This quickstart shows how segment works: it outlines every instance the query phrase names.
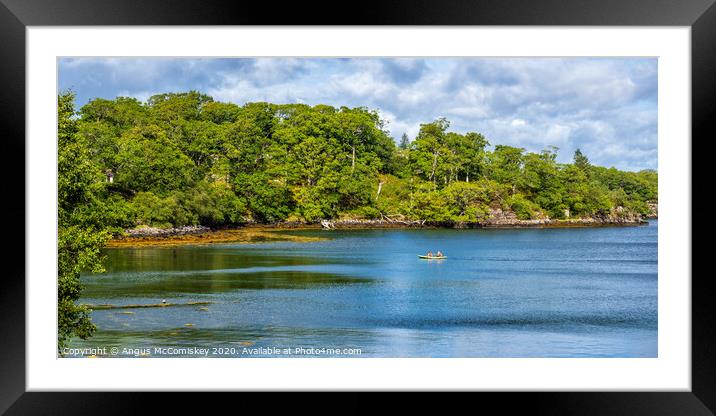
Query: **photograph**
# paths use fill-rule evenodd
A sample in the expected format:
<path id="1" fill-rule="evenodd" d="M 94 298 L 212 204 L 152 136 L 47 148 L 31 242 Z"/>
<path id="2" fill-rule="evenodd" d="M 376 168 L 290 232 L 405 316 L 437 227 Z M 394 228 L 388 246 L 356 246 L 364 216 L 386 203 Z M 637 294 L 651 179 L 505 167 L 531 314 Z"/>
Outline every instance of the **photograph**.
<path id="1" fill-rule="evenodd" d="M 695 262 L 708 245 L 694 243 L 709 225 L 692 196 L 706 193 L 702 146 L 714 138 L 716 0 L 595 2 L 401 1 L 344 9 L 321 5 L 165 0 L 0 0 L 0 67 L 6 208 L 5 234 L 11 236 L 0 298 L 0 415 L 145 413 L 156 406 L 166 412 L 187 412 L 199 392 L 203 411 L 238 401 L 244 410 L 254 392 L 338 392 L 340 406 L 320 405 L 312 395 L 285 403 L 290 410 L 374 412 L 368 392 L 419 392 L 415 401 L 398 400 L 380 408 L 447 412 L 464 406 L 423 393 L 460 391 L 466 405 L 517 413 L 631 416 L 713 415 L 716 407 L 713 281 Z"/>
<path id="2" fill-rule="evenodd" d="M 659 358 L 658 205 L 659 57 L 649 56 L 480 57 L 476 56 L 217 57 L 57 56 L 57 358 Z"/>

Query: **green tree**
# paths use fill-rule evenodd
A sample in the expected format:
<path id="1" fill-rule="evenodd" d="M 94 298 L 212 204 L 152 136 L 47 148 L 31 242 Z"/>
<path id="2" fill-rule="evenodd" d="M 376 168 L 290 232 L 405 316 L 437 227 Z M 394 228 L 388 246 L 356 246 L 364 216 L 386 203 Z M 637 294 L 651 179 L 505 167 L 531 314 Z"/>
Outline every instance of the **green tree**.
<path id="1" fill-rule="evenodd" d="M 587 157 L 583 154 L 579 148 L 575 151 L 573 158 L 573 161 L 574 165 L 586 172 L 588 171 L 591 166 L 591 165 Z"/>
<path id="2" fill-rule="evenodd" d="M 489 178 L 501 183 L 511 185 L 513 194 L 516 192 L 517 184 L 522 172 L 522 167 L 524 155 L 524 149 L 503 145 L 496 145 L 494 151 L 488 155 L 489 161 Z"/>
<path id="3" fill-rule="evenodd" d="M 407 134 L 405 133 L 403 133 L 401 137 L 399 148 L 405 150 L 409 148 L 410 144 L 410 142 Z"/>
<path id="4" fill-rule="evenodd" d="M 452 153 L 446 145 L 446 136 L 449 123 L 444 117 L 431 123 L 421 125 L 418 135 L 412 143 L 410 155 L 412 168 L 416 174 L 423 179 L 431 182 L 435 185 L 439 178 L 446 178 L 445 174 L 448 169 L 448 156 Z"/>
<path id="5" fill-rule="evenodd" d="M 128 190 L 135 191 L 148 191 L 162 193 L 188 187 L 195 179 L 195 165 L 189 157 L 181 151 L 179 147 L 168 138 L 165 131 L 160 126 L 153 125 L 142 128 L 133 128 L 125 133 L 118 139 L 119 151 L 117 155 L 116 183 Z"/>
<path id="6" fill-rule="evenodd" d="M 258 222 L 275 222 L 285 220 L 294 208 L 294 204 L 291 195 L 290 189 L 281 181 L 261 172 L 257 172 L 252 174 L 247 173 L 238 175 L 235 179 L 235 184 L 237 191 L 243 198 L 249 210 Z"/>
<path id="7" fill-rule="evenodd" d="M 65 92 L 58 95 L 58 342 L 58 352 L 61 354 L 69 339 L 75 336 L 85 339 L 91 335 L 96 329 L 90 318 L 88 309 L 76 303 L 80 297 L 82 288 L 80 273 L 84 271 L 98 272 L 102 271 L 100 249 L 109 237 L 104 224 L 105 219 L 96 214 L 101 205 L 98 199 L 103 189 L 103 177 L 98 166 L 92 162 L 86 140 L 79 133 L 78 123 L 74 117 L 74 92 Z"/>
<path id="8" fill-rule="evenodd" d="M 564 197 L 565 189 L 560 177 L 560 168 L 556 162 L 557 152 L 557 148 L 551 147 L 539 153 L 529 153 L 524 156 L 522 172 L 517 182 L 518 188 L 533 205 L 530 209 L 533 212 L 537 211 L 539 206 L 546 211 L 554 218 L 559 218 L 563 216 L 566 207 L 563 201 Z"/>
<path id="9" fill-rule="evenodd" d="M 167 123 L 179 120 L 196 120 L 201 118 L 201 114 L 203 109 L 208 103 L 213 102 L 212 98 L 196 91 L 190 91 L 185 93 L 167 93 L 155 95 L 149 98 L 148 103 L 149 111 L 156 120 Z"/>

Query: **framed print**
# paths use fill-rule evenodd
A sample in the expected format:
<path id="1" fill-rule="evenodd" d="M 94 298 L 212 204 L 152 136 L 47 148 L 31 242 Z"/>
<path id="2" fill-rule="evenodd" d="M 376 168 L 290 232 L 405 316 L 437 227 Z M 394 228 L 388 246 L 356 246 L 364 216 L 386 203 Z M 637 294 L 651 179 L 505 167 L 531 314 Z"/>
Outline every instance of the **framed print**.
<path id="1" fill-rule="evenodd" d="M 148 3 L 3 2 L 3 116 L 9 154 L 24 154 L 5 165 L 11 218 L 25 218 L 24 244 L 15 244 L 3 292 L 3 409 L 15 414 L 38 412 L 70 413 L 79 406 L 106 410 L 102 402 L 140 409 L 139 395 L 110 391 L 471 391 L 504 405 L 504 391 L 524 395 L 531 408 L 556 413 L 709 414 L 716 404 L 711 340 L 714 313 L 706 276 L 692 272 L 692 148 L 710 137 L 715 9 L 708 0 L 675 6 L 655 2 L 542 4 L 392 4 L 367 12 L 318 19 L 287 7 L 265 22 L 264 6 L 152 2 Z"/>

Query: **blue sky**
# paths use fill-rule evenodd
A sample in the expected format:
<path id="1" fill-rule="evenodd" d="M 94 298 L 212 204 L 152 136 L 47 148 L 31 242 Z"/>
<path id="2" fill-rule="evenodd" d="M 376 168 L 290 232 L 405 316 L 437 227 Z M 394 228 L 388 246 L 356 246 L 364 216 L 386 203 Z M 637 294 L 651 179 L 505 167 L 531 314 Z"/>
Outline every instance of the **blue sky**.
<path id="1" fill-rule="evenodd" d="M 593 163 L 628 170 L 657 169 L 657 58 L 344 58 L 201 58 L 62 58 L 59 62 L 59 90 L 71 89 L 77 93 L 78 108 L 93 98 L 135 97 L 143 101 L 155 93 L 198 90 L 218 100 L 240 104 L 256 101 L 287 103 L 325 104 L 350 107 L 363 106 L 377 110 L 388 123 L 387 128 L 397 140 L 405 132 L 413 139 L 422 123 L 444 116 L 451 122 L 451 129 L 460 132 L 475 131 L 484 134 L 492 144 L 505 144 L 538 151 L 551 145 L 560 148 L 558 161 L 568 162 L 576 148 L 581 148 Z"/>

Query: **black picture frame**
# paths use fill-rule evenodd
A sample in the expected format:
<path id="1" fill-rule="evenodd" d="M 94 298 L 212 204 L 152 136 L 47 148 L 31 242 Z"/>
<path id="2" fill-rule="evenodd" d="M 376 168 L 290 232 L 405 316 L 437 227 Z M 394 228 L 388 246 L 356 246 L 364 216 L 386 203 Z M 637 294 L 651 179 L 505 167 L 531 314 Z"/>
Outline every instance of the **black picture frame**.
<path id="1" fill-rule="evenodd" d="M 335 2 L 230 2 L 178 0 L 0 0 L 0 76 L 3 81 L 0 91 L 0 120 L 5 158 L 2 164 L 3 192 L 6 196 L 5 216 L 12 242 L 5 250 L 5 259 L 25 258 L 25 205 L 25 183 L 18 180 L 25 171 L 25 146 L 25 30 L 27 26 L 104 25 L 263 25 L 268 24 L 319 25 L 590 25 L 689 26 L 692 34 L 692 143 L 707 144 L 714 135 L 716 83 L 711 76 L 716 74 L 716 7 L 713 0 L 670 1 L 666 0 L 537 0 L 467 1 L 406 0 L 379 2 L 369 0 L 355 4 L 340 5 Z M 692 279 L 692 392 L 567 393 L 483 393 L 479 395 L 480 409 L 495 403 L 504 411 L 529 408 L 531 412 L 551 414 L 638 414 L 661 415 L 712 414 L 716 407 L 716 355 L 712 352 L 716 330 L 716 309 L 711 298 L 710 274 Z M 6 261 L 0 294 L 0 413 L 15 414 L 114 414 L 144 411 L 149 395 L 145 393 L 25 393 L 25 262 Z M 162 395 L 163 412 L 187 409 L 187 400 Z M 354 395 L 342 403 L 354 410 L 370 410 L 371 406 Z M 288 402 L 293 408 L 316 404 L 313 399 L 292 399 Z M 422 395 L 409 401 L 423 407 L 431 396 Z M 705 208 L 697 208 L 692 215 L 705 214 Z M 704 249 L 693 246 L 693 254 Z"/>

